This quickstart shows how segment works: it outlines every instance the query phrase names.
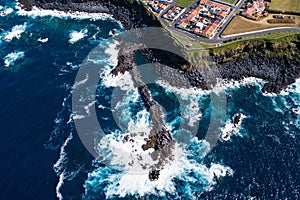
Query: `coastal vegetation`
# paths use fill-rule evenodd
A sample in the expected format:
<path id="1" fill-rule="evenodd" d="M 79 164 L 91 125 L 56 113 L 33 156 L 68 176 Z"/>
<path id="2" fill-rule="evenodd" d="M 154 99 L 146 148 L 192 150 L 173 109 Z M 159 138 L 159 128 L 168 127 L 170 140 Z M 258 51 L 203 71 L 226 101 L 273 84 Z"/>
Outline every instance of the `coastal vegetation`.
<path id="1" fill-rule="evenodd" d="M 253 54 L 257 54 L 263 56 L 275 57 L 286 56 L 292 59 L 294 55 L 295 56 L 299 57 L 300 39 L 300 34 L 293 32 L 283 32 L 279 33 L 274 33 L 265 35 L 258 37 L 254 37 L 247 39 L 239 40 L 228 43 L 230 44 L 225 44 L 219 47 L 211 48 L 210 51 L 211 55 L 216 56 L 220 56 L 228 54 L 228 52 L 235 52 L 235 56 L 243 56 L 243 54 L 249 55 L 249 53 Z M 227 58 L 228 59 L 232 59 L 235 57 Z M 243 49 L 243 51 L 240 50 Z M 289 51 L 286 50 L 289 49 Z"/>

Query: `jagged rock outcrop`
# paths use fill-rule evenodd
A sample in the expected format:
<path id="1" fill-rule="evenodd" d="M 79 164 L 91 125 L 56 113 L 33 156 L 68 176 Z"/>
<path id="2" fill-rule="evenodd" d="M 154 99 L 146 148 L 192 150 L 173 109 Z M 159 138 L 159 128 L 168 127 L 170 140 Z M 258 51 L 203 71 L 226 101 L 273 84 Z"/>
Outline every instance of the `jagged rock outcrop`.
<path id="1" fill-rule="evenodd" d="M 142 149 L 146 151 L 150 149 L 155 149 L 151 156 L 154 161 L 159 161 L 153 166 L 151 166 L 151 170 L 149 172 L 149 179 L 152 181 L 159 179 L 159 172 L 169 160 L 172 160 L 172 151 L 175 142 L 172 137 L 171 133 L 166 127 L 163 117 L 163 112 L 161 107 L 152 97 L 152 95 L 146 83 L 143 82 L 142 78 L 137 65 L 134 61 L 134 54 L 136 53 L 136 49 L 140 49 L 142 44 L 131 43 L 125 41 L 120 37 L 116 36 L 115 39 L 118 40 L 120 49 L 119 51 L 118 64 L 116 68 L 111 71 L 112 75 L 116 75 L 120 73 L 124 73 L 128 71 L 131 75 L 135 85 L 138 89 L 145 106 L 148 109 L 152 123 L 151 130 L 149 136 L 145 140 L 146 144 L 142 145 Z"/>

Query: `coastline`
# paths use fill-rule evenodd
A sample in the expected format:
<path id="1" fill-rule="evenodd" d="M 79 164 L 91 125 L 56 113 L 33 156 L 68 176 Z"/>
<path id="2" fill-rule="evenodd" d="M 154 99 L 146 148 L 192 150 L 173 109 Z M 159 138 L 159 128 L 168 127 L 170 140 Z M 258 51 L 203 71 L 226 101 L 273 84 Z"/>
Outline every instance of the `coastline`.
<path id="1" fill-rule="evenodd" d="M 143 6 L 136 1 L 126 1 L 128 0 L 123 1 L 113 0 L 109 1 L 107 0 L 99 2 L 100 1 L 86 0 L 85 1 L 75 0 L 58 2 L 53 0 L 46 1 L 34 0 L 18 0 L 18 1 L 24 10 L 28 11 L 35 7 L 43 9 L 64 11 L 66 12 L 73 11 L 77 11 L 91 13 L 106 13 L 112 15 L 116 20 L 122 22 L 123 28 L 127 30 L 141 26 L 142 24 L 146 24 L 149 26 L 162 26 L 151 14 L 146 12 Z"/>
<path id="2" fill-rule="evenodd" d="M 209 50 L 209 55 L 218 68 L 221 78 L 228 80 L 236 80 L 241 81 L 245 78 L 250 77 L 260 78 L 267 81 L 262 91 L 272 93 L 278 93 L 284 89 L 289 85 L 295 82 L 296 79 L 300 77 L 300 63 L 299 46 L 300 37 L 287 41 L 283 40 L 276 43 L 268 42 L 257 40 L 247 42 L 238 46 L 233 49 L 226 49 L 220 52 Z M 34 6 L 44 9 L 55 9 L 65 11 L 80 11 L 93 13 L 96 12 L 102 12 L 110 14 L 123 25 L 124 29 L 130 29 L 139 27 L 145 24 L 147 26 L 161 26 L 160 22 L 140 4 L 136 1 L 104 1 L 100 2 L 90 1 L 86 1 L 83 3 L 79 3 L 75 0 L 68 3 L 58 3 L 50 0 L 47 4 L 40 1 L 30 0 L 19 0 L 25 10 L 30 10 Z M 172 55 L 167 55 L 168 53 L 155 50 L 146 50 L 142 52 L 146 58 L 152 62 L 158 61 L 162 61 L 169 66 L 176 69 L 177 72 L 183 74 L 190 82 L 192 86 L 199 87 L 203 89 L 209 89 L 206 84 L 201 74 L 202 69 L 189 66 L 187 70 L 182 68 L 187 65 L 186 61 L 179 58 L 171 59 Z M 132 60 L 126 61 L 131 58 L 121 57 L 118 62 L 124 63 L 121 72 L 130 68 L 123 67 L 133 62 Z M 161 74 L 166 74 L 170 70 L 159 68 Z M 174 48 L 183 48 L 175 44 L 173 38 Z M 176 74 L 168 74 L 168 76 L 176 76 Z M 277 50 L 281 52 L 276 55 Z M 117 68 L 114 73 L 117 73 Z"/>
<path id="3" fill-rule="evenodd" d="M 24 26 L 24 30 L 20 37 L 15 37 L 11 42 L 5 41 L 1 42 L 4 56 L 15 50 L 24 51 L 25 57 L 3 69 L 2 89 L 3 99 L 3 134 L 3 159 L 6 164 L 1 167 L 2 171 L 7 172 L 3 177 L 3 199 L 56 199 L 72 198 L 77 199 L 103 199 L 108 198 L 128 199 L 132 198 L 175 199 L 190 199 L 194 198 L 213 199 L 217 197 L 271 199 L 277 191 L 285 191 L 278 194 L 277 198 L 293 198 L 297 189 L 297 148 L 298 144 L 296 139 L 300 129 L 300 79 L 279 94 L 261 93 L 266 79 L 283 82 L 276 79 L 294 70 L 288 67 L 299 57 L 297 43 L 290 43 L 280 40 L 269 43 L 245 44 L 235 40 L 235 45 L 229 44 L 221 47 L 194 52 L 202 59 L 211 59 L 220 72 L 218 81 L 214 88 L 200 89 L 205 87 L 201 74 L 201 68 L 190 67 L 181 57 L 177 58 L 171 53 L 146 48 L 136 53 L 118 42 L 118 36 L 122 37 L 126 32 L 110 14 L 94 13 L 75 11 L 41 10 L 35 14 L 20 15 L 14 2 L 6 5 L 14 10 L 10 16 L 2 17 L 3 35 L 15 32 L 13 27 Z M 90 147 L 103 154 L 108 162 L 95 159 L 84 145 L 84 141 L 80 138 L 80 130 L 75 127 L 75 120 L 88 121 L 94 109 L 98 112 L 97 120 L 107 137 L 103 139 L 96 138 Z M 85 88 L 84 83 L 94 75 L 99 82 L 96 99 L 83 94 L 82 112 L 74 112 L 72 100 L 76 89 Z M 154 149 L 160 147 L 159 136 L 164 134 L 151 132 L 153 123 L 160 124 L 164 119 L 161 129 L 172 132 L 173 144 L 160 153 Z M 74 83 L 74 77 L 81 71 L 82 61 L 86 57 L 92 68 L 102 70 L 93 72 L 90 76 L 81 75 Z M 156 69 L 163 78 L 152 76 L 151 67 L 143 66 L 147 59 L 158 65 Z M 111 75 L 118 72 L 118 64 L 124 66 L 124 75 Z M 22 151 L 31 155 L 22 159 L 15 159 Z M 243 78 L 244 73 L 246 77 L 254 74 L 265 79 L 251 78 Z M 89 55 L 85 56 L 94 46 L 101 47 Z M 161 153 L 169 155 L 171 151 L 175 157 L 160 157 Z M 154 107 L 150 96 L 163 110 Z M 296 76 L 299 72 L 295 69 L 288 77 Z M 218 141 L 214 146 L 210 139 L 215 136 Z M 216 126 L 214 133 L 208 132 L 211 126 Z M 215 125 L 216 118 L 222 120 L 219 126 Z M 148 90 L 140 80 L 139 75 L 148 86 Z M 191 82 L 198 87 L 188 87 Z M 144 152 L 142 146 L 151 148 Z M 11 180 L 19 180 L 10 185 Z M 24 98 L 16 98 L 16 91 L 19 96 Z M 130 54 L 122 53 L 122 49 Z"/>

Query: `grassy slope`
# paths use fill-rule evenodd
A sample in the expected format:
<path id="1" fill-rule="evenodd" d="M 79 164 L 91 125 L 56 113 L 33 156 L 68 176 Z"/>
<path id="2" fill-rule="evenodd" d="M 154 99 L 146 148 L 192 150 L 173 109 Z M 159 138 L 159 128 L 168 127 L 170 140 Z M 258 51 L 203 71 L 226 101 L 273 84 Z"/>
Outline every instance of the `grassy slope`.
<path id="1" fill-rule="evenodd" d="M 291 40 L 292 41 L 299 41 L 300 37 L 299 33 L 288 32 L 286 33 L 278 33 L 270 34 L 259 37 L 255 37 L 248 39 L 236 41 L 232 43 L 227 44 L 223 44 L 224 46 L 213 48 L 211 50 L 214 54 L 215 55 L 224 55 L 225 53 L 226 52 L 236 50 L 239 46 L 244 45 L 250 45 L 250 46 L 255 43 L 263 42 L 265 43 L 267 42 L 275 44 L 275 46 L 281 47 L 285 48 L 283 47 L 290 45 Z M 284 52 L 278 52 L 274 51 L 276 52 L 268 52 L 268 53 L 273 55 L 274 56 L 280 56 L 280 54 L 284 54 Z"/>
<path id="2" fill-rule="evenodd" d="M 296 11 L 300 12 L 300 0 L 272 0 L 272 2 L 270 6 L 270 8 L 275 10 L 290 11 Z"/>

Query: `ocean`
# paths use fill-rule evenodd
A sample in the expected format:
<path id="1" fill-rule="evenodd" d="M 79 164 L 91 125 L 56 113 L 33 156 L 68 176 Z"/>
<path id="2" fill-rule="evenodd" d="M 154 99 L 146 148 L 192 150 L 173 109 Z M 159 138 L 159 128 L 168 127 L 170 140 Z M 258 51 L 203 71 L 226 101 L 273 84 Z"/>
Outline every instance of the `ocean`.
<path id="1" fill-rule="evenodd" d="M 129 162 L 141 163 L 136 154 L 142 154 L 145 162 L 149 162 L 149 154 L 133 150 L 143 144 L 143 137 L 138 136 L 136 141 L 130 144 L 122 142 L 124 134 L 150 132 L 152 122 L 129 73 L 113 77 L 107 73 L 117 65 L 117 42 L 112 39 L 111 32 L 114 28 L 119 34 L 124 30 L 120 24 L 108 14 L 67 13 L 55 11 L 37 10 L 27 12 L 17 9 L 15 1 L 0 0 L 0 95 L 0 122 L 0 154 L 1 160 L 0 199 L 157 199 L 300 199 L 300 79 L 279 94 L 263 94 L 261 90 L 265 81 L 254 78 L 246 78 L 242 81 L 220 81 L 212 92 L 199 89 L 178 89 L 161 80 L 149 85 L 154 98 L 165 110 L 165 121 L 177 143 L 174 148 L 174 160 L 166 164 L 158 181 L 149 181 L 148 172 Z M 102 154 L 102 159 L 96 159 L 88 150 L 73 120 L 87 117 L 73 112 L 72 101 L 73 91 L 81 85 L 75 79 L 86 60 L 98 67 L 100 75 L 95 97 L 92 104 L 86 104 L 85 113 L 88 117 L 93 106 L 104 135 L 92 144 L 94 149 Z M 205 140 L 213 125 L 214 117 L 224 115 L 223 123 L 212 131 L 221 136 L 213 145 Z M 242 116 L 239 124 L 235 126 L 233 118 L 238 114 Z M 136 63 L 146 62 L 141 55 L 136 55 Z M 82 95 L 82 102 L 89 98 Z M 96 51 L 97 57 L 92 56 Z"/>

